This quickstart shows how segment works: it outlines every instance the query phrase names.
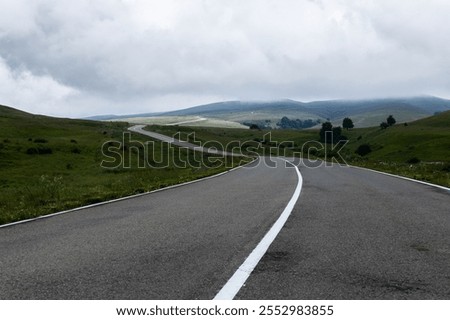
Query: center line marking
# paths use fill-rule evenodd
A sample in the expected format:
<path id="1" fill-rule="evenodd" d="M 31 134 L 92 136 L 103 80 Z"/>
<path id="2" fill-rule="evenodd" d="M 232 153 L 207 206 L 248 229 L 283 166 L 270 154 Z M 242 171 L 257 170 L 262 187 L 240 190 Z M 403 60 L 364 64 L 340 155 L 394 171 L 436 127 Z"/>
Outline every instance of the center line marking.
<path id="1" fill-rule="evenodd" d="M 224 286 L 216 295 L 213 300 L 233 300 L 236 295 L 242 287 L 256 266 L 267 251 L 269 247 L 281 230 L 289 217 L 300 195 L 302 187 L 303 181 L 302 177 L 297 167 L 292 162 L 282 159 L 290 164 L 295 168 L 298 178 L 298 183 L 293 195 L 281 215 L 248 257 Z"/>

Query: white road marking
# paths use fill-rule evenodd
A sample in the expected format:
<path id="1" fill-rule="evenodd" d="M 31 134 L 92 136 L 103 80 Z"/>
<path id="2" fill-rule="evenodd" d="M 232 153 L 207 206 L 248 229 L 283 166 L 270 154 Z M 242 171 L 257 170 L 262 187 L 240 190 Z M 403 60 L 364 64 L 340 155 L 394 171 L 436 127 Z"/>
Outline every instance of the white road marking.
<path id="1" fill-rule="evenodd" d="M 293 195 L 282 213 L 278 219 L 252 252 L 234 274 L 217 294 L 213 300 L 232 300 L 242 287 L 256 266 L 267 251 L 269 247 L 281 230 L 289 217 L 300 195 L 302 187 L 303 181 L 302 177 L 297 167 L 292 163 L 286 160 L 285 161 L 292 164 L 296 171 L 298 178 L 298 183 Z"/>
<path id="2" fill-rule="evenodd" d="M 430 183 L 414 179 L 389 173 L 384 172 L 372 169 L 361 167 L 349 165 L 348 167 L 353 168 L 369 171 L 376 173 L 385 175 L 406 180 L 425 185 L 437 188 L 450 192 L 450 188 L 445 187 L 443 186 Z"/>

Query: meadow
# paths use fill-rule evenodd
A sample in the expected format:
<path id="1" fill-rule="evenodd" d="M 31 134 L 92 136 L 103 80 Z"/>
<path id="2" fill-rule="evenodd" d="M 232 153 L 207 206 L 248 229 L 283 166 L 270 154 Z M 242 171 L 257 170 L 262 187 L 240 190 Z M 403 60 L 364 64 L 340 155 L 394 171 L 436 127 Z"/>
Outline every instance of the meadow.
<path id="1" fill-rule="evenodd" d="M 244 163 L 251 159 L 242 157 L 232 161 L 228 158 L 218 164 L 216 157 L 197 153 L 158 142 L 134 133 L 127 133 L 128 122 L 103 122 L 54 118 L 30 114 L 0 105 L 0 224 L 31 218 L 72 208 L 145 192 L 211 175 Z M 399 123 L 386 129 L 377 127 L 342 130 L 349 141 L 340 153 L 346 163 L 409 177 L 450 187 L 450 112 L 444 112 L 437 115 L 409 123 Z M 193 142 L 230 151 L 241 151 L 250 155 L 305 156 L 305 146 L 317 146 L 318 130 L 252 130 L 248 129 L 150 125 L 146 129 Z M 311 153 L 312 157 L 333 161 L 333 155 L 320 150 Z M 369 152 L 362 154 L 354 152 L 362 146 L 369 146 Z"/>
<path id="2" fill-rule="evenodd" d="M 164 187 L 204 177 L 226 170 L 225 162 L 210 161 L 209 155 L 201 154 L 160 143 L 138 134 L 130 133 L 129 139 L 123 139 L 123 135 L 127 130 L 129 124 L 125 122 L 103 122 L 54 118 L 29 114 L 8 107 L 0 106 L 0 224 L 31 218 L 68 209 L 155 190 Z M 242 163 L 238 161 L 227 161 L 234 166 Z M 108 147 L 114 151 L 108 153 Z M 144 149 L 149 144 L 152 148 Z M 157 165 L 163 162 L 167 165 Z M 101 149 L 106 142 L 105 149 Z"/>

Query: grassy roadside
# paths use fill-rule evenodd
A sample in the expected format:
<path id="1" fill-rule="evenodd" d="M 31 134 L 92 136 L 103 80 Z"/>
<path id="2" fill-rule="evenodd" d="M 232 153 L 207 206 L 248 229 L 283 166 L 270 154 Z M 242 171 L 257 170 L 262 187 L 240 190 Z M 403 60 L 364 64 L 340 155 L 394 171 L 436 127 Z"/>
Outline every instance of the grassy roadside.
<path id="1" fill-rule="evenodd" d="M 445 112 L 438 115 L 405 124 L 401 123 L 384 130 L 377 128 L 368 128 L 345 131 L 350 141 L 343 153 L 344 159 L 349 163 L 354 165 L 373 169 L 450 187 L 450 112 Z M 371 151 L 363 156 L 356 155 L 355 150 L 362 145 L 368 145 Z"/>
<path id="2" fill-rule="evenodd" d="M 9 108 L 0 106 L 0 224 L 31 218 L 68 209 L 134 194 L 141 193 L 215 174 L 226 170 L 225 163 L 230 167 L 239 165 L 241 158 L 233 162 L 226 158 L 218 162 L 217 158 L 184 150 L 154 141 L 146 137 L 132 133 L 129 140 L 123 141 L 123 133 L 127 131 L 128 124 L 123 122 L 101 122 L 55 118 L 33 115 Z M 102 152 L 102 145 L 109 141 L 108 147 L 114 152 L 106 152 L 107 158 Z M 109 161 L 105 167 L 101 167 L 102 161 Z M 130 168 L 123 168 L 124 163 Z"/>
<path id="3" fill-rule="evenodd" d="M 441 114 L 406 124 L 402 123 L 384 130 L 378 127 L 344 130 L 343 134 L 348 138 L 349 142 L 340 153 L 346 163 L 412 178 L 445 186 L 450 188 L 450 112 L 443 112 Z M 318 130 L 305 130 L 301 131 L 287 130 L 271 130 L 271 141 L 267 141 L 266 137 L 269 131 L 229 129 L 196 128 L 179 126 L 169 127 L 149 126 L 148 129 L 172 136 L 179 132 L 181 139 L 188 139 L 188 135 L 195 131 L 195 140 L 203 144 L 208 141 L 218 141 L 218 145 L 229 146 L 243 141 L 262 142 L 261 146 L 258 150 L 259 154 L 272 154 L 306 156 L 301 153 L 303 144 L 313 141 L 311 145 L 318 141 Z M 370 152 L 362 156 L 354 152 L 362 145 L 370 146 Z M 327 154 L 322 150 L 312 154 L 320 158 L 325 158 Z M 280 143 L 284 141 L 290 141 L 293 143 Z M 190 135 L 190 142 L 195 142 Z"/>

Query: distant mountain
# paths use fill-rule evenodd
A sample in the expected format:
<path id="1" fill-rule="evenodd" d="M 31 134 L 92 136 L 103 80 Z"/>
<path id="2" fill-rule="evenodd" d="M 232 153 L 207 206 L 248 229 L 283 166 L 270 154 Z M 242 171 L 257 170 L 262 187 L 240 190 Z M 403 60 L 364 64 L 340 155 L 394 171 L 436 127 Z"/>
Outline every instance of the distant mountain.
<path id="1" fill-rule="evenodd" d="M 237 112 L 266 111 L 279 110 L 299 110 L 305 106 L 305 103 L 287 99 L 286 100 L 266 102 L 264 101 L 260 102 L 230 101 L 220 102 L 198 106 L 180 110 L 163 113 L 164 116 L 205 115 L 220 114 L 231 114 Z"/>
<path id="2" fill-rule="evenodd" d="M 312 119 L 329 120 L 334 123 L 338 124 L 346 117 L 351 117 L 356 126 L 363 127 L 378 125 L 382 121 L 390 114 L 394 115 L 398 122 L 408 122 L 426 117 L 442 111 L 450 110 L 450 100 L 429 96 L 420 97 L 355 100 L 336 100 L 308 102 L 308 103 L 291 100 L 285 100 L 266 102 L 253 102 L 231 101 L 215 103 L 193 107 L 186 109 L 162 113 L 161 116 L 200 116 L 247 123 L 254 121 L 269 120 L 274 124 L 284 116 L 290 118 L 303 120 Z"/>
<path id="3" fill-rule="evenodd" d="M 294 120 L 299 119 L 303 121 L 310 119 L 324 121 L 328 120 L 337 125 L 341 124 L 344 117 L 351 117 L 356 127 L 362 127 L 377 126 L 391 114 L 395 117 L 398 123 L 409 122 L 427 117 L 438 112 L 450 110 L 450 100 L 443 99 L 431 96 L 421 96 L 422 97 L 354 100 L 331 100 L 325 101 L 303 102 L 288 99 L 276 101 L 229 101 L 213 103 L 170 112 L 148 113 L 121 115 L 101 115 L 84 118 L 91 120 L 118 120 L 122 119 L 167 116 L 195 116 L 244 123 L 263 123 L 273 127 L 284 117 Z M 31 117 L 38 116 L 1 105 L 0 116 Z"/>

